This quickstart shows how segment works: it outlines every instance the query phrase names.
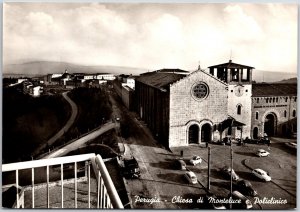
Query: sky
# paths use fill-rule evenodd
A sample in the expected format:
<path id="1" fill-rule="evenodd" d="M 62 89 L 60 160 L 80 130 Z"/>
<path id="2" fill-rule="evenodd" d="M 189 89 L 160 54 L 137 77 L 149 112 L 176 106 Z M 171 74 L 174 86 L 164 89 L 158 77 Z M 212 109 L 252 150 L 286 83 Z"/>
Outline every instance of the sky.
<path id="1" fill-rule="evenodd" d="M 32 61 L 51 61 L 66 62 L 84 65 L 106 65 L 144 68 L 151 70 L 166 68 L 178 68 L 186 70 L 196 70 L 199 64 L 203 68 L 222 63 L 228 62 L 230 58 L 237 63 L 252 66 L 260 70 L 297 73 L 297 33 L 298 15 L 297 4 L 285 4 L 281 3 L 269 4 L 224 3 L 214 4 L 193 3 L 169 4 L 133 3 L 33 3 L 4 3 L 3 10 L 3 65 L 20 63 Z"/>

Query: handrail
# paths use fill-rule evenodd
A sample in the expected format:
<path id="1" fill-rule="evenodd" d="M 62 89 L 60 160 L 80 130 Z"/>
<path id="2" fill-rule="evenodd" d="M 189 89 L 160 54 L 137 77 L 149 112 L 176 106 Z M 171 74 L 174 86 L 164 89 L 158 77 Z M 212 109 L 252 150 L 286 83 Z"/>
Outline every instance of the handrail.
<path id="1" fill-rule="evenodd" d="M 63 164 L 74 163 L 74 188 L 75 196 L 74 200 L 75 208 L 77 208 L 77 203 L 78 199 L 77 194 L 77 162 L 90 161 L 92 163 L 98 184 L 98 194 L 97 207 L 99 207 L 99 202 L 101 208 L 124 208 L 119 196 L 104 162 L 101 156 L 93 153 L 89 154 L 85 154 L 72 156 L 68 156 L 55 158 L 45 159 L 7 164 L 2 164 L 2 172 L 16 171 L 16 180 L 15 184 L 17 188 L 19 185 L 19 170 L 31 169 L 32 175 L 32 197 L 34 197 L 34 168 L 47 167 L 47 208 L 50 208 L 49 189 L 49 166 L 60 165 L 61 169 L 61 195 L 62 193 L 61 202 L 61 208 L 64 208 L 63 187 Z M 85 162 L 88 166 L 87 174 L 89 187 L 88 186 L 89 209 L 90 207 L 90 163 Z M 19 194 L 17 191 L 16 196 L 16 206 L 18 209 L 20 205 Z M 35 203 L 34 198 L 32 198 L 32 208 L 36 208 L 34 206 Z"/>
<path id="2" fill-rule="evenodd" d="M 107 169 L 105 165 L 101 156 L 99 155 L 97 155 L 95 159 L 95 161 L 97 165 L 99 170 L 100 170 L 101 176 L 103 178 L 104 184 L 106 188 L 108 194 L 110 198 L 113 208 L 123 209 L 124 207 L 122 203 L 114 185 L 111 179 Z"/>
<path id="3" fill-rule="evenodd" d="M 60 164 L 63 163 L 63 164 L 75 162 L 79 162 L 89 160 L 95 156 L 94 152 L 89 154 L 85 154 L 73 156 L 67 156 L 54 158 L 48 159 L 43 159 L 31 161 L 20 162 L 7 164 L 3 164 L 2 167 L 2 172 L 12 171 L 26 169 L 33 168 L 42 167 Z"/>

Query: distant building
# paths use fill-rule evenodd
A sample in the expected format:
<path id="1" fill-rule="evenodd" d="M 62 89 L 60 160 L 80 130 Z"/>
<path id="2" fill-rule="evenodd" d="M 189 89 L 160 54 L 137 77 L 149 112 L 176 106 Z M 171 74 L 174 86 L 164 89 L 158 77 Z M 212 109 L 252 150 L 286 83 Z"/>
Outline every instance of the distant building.
<path id="1" fill-rule="evenodd" d="M 96 75 L 96 79 L 100 80 L 104 80 L 111 81 L 115 79 L 115 76 L 112 74 L 106 73 L 102 73 L 104 74 L 98 74 Z"/>

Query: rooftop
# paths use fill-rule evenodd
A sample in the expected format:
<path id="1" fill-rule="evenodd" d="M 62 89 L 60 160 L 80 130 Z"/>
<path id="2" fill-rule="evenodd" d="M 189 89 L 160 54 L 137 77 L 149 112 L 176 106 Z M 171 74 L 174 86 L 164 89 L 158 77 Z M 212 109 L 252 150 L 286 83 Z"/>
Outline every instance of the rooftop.
<path id="1" fill-rule="evenodd" d="M 183 70 L 177 69 L 162 69 L 157 71 L 142 74 L 142 75 L 136 78 L 136 81 L 142 82 L 143 83 L 154 87 L 160 89 L 166 89 L 168 86 L 169 85 L 187 76 L 184 74 L 178 74 L 181 73 L 190 73 L 188 72 Z"/>
<path id="2" fill-rule="evenodd" d="M 231 60 L 229 60 L 229 62 L 221 64 L 208 67 L 209 68 L 237 68 L 254 69 L 254 67 L 244 65 L 231 62 L 233 61 Z"/>
<path id="3" fill-rule="evenodd" d="M 293 96 L 297 95 L 297 84 L 293 84 L 267 83 L 258 83 L 252 85 L 252 95 L 253 97 L 270 96 Z"/>

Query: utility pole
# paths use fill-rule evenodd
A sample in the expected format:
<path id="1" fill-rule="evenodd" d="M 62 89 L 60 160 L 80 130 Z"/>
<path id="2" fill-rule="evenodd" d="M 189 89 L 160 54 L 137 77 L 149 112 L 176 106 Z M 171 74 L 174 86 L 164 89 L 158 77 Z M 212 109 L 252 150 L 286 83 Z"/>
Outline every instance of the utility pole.
<path id="1" fill-rule="evenodd" d="M 207 186 L 208 192 L 210 189 L 210 164 L 211 150 L 209 146 L 208 148 L 208 175 Z"/>
<path id="2" fill-rule="evenodd" d="M 232 200 L 232 194 L 233 180 L 233 176 L 232 178 L 233 172 L 233 154 L 232 145 L 230 149 L 231 154 L 230 158 L 231 156 L 231 173 L 230 188 L 230 196 Z M 230 201 L 230 209 L 232 209 L 232 204 Z"/>

